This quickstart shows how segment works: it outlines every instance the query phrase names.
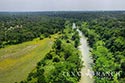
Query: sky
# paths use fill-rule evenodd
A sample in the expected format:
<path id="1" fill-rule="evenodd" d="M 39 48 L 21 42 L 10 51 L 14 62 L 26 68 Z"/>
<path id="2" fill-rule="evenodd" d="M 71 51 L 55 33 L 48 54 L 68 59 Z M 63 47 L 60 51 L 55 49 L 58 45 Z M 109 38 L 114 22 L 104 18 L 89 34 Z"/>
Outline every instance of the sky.
<path id="1" fill-rule="evenodd" d="M 86 11 L 91 10 L 89 11 L 94 10 L 125 10 L 125 0 L 0 0 L 0 11 Z"/>

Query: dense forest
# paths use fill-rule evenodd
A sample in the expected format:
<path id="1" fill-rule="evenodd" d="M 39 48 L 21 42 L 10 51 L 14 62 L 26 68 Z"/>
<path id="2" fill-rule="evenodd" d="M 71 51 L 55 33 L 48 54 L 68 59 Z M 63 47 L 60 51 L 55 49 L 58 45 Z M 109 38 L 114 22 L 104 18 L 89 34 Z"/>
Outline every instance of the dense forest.
<path id="1" fill-rule="evenodd" d="M 125 81 L 125 12 L 123 11 L 102 11 L 98 12 L 94 11 L 89 11 L 87 12 L 62 12 L 55 15 L 55 16 L 60 17 L 62 17 L 66 19 L 70 19 L 72 22 L 76 22 L 80 29 L 87 38 L 88 36 L 88 42 L 90 46 L 92 49 L 91 51 L 93 59 L 93 65 L 92 63 L 93 70 L 95 73 L 95 77 L 94 75 L 95 81 L 97 83 L 124 83 Z"/>
<path id="2" fill-rule="evenodd" d="M 46 38 L 44 37 L 49 37 L 49 35 L 56 33 L 59 31 L 63 30 L 64 26 L 64 20 L 60 18 L 56 17 L 48 17 L 46 14 L 46 16 L 42 14 L 24 13 L 0 13 L 0 48 L 4 47 L 6 45 L 16 44 L 31 40 L 38 37 L 41 39 Z"/>
<path id="3" fill-rule="evenodd" d="M 39 40 L 41 40 L 47 37 L 51 37 L 50 35 L 58 33 L 59 34 L 59 38 L 55 39 L 55 41 L 51 49 L 42 60 L 38 62 L 36 68 L 30 72 L 27 78 L 27 79 L 21 81 L 20 83 L 78 83 L 81 77 L 81 73 L 80 73 L 82 66 L 82 62 L 80 58 L 80 50 L 79 52 L 78 47 L 80 44 L 80 38 L 78 33 L 76 29 L 72 29 L 72 23 L 75 23 L 87 38 L 91 50 L 90 50 L 93 61 L 93 64 L 91 64 L 92 68 L 93 68 L 94 74 L 95 83 L 124 83 L 125 81 L 125 11 L 94 11 L 64 12 L 62 11 L 58 12 L 54 11 L 56 12 L 23 12 L 22 13 L 16 12 L 11 13 L 5 12 L 1 12 L 0 15 L 0 49 L 4 48 L 8 45 L 13 45 L 21 43 L 28 41 L 32 41 L 35 38 L 39 38 Z"/>
<path id="4" fill-rule="evenodd" d="M 93 67 L 93 69 L 95 73 L 95 82 L 98 83 L 124 83 L 125 81 L 125 70 L 124 72 L 125 66 L 125 26 L 124 28 L 125 20 L 125 16 L 122 12 L 122 14 L 118 14 L 118 16 L 117 17 L 115 13 L 113 14 L 104 14 L 98 18 L 94 19 L 93 19 L 90 21 L 83 21 L 81 24 L 80 28 L 83 33 L 88 39 L 89 44 L 92 49 L 91 51 L 94 62 Z M 97 74 L 98 71 L 101 74 Z"/>
<path id="5" fill-rule="evenodd" d="M 62 17 L 66 19 L 70 19 L 71 21 L 76 22 L 79 27 L 80 25 L 80 29 L 87 38 L 88 36 L 88 42 L 90 46 L 92 49 L 91 51 L 94 63 L 92 64 L 93 70 L 95 73 L 95 77 L 94 75 L 95 81 L 97 83 L 124 83 L 125 81 L 125 12 L 123 11 L 107 11 L 97 12 L 95 11 L 91 12 L 87 11 L 89 12 L 68 12 L 58 13 L 57 16 Z"/>

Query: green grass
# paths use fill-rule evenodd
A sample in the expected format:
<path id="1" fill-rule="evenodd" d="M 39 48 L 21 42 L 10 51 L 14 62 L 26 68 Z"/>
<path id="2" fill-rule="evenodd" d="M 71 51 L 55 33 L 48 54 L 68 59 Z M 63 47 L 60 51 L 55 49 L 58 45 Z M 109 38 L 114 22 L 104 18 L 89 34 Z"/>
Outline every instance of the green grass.
<path id="1" fill-rule="evenodd" d="M 51 48 L 55 37 L 59 37 L 56 35 L 58 34 L 54 35 L 50 38 L 46 38 L 42 40 L 36 39 L 32 40 L 34 41 L 25 42 L 21 44 L 8 46 L 4 48 L 0 49 L 0 83 L 11 83 L 18 82 L 22 80 L 26 79 L 26 78 L 28 74 L 29 73 L 36 67 L 36 63 L 40 61 L 43 57 L 44 59 L 45 54 L 49 52 Z"/>

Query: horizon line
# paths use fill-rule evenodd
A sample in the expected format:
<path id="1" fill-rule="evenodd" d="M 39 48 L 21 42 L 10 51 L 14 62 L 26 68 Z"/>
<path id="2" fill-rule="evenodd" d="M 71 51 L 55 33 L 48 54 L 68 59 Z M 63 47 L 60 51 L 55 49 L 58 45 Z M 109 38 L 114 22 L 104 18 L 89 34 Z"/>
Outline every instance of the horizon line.
<path id="1" fill-rule="evenodd" d="M 99 11 L 103 12 L 108 11 L 125 11 L 125 9 L 123 10 L 25 10 L 17 11 L 5 10 L 0 10 L 0 12 L 90 12 Z"/>

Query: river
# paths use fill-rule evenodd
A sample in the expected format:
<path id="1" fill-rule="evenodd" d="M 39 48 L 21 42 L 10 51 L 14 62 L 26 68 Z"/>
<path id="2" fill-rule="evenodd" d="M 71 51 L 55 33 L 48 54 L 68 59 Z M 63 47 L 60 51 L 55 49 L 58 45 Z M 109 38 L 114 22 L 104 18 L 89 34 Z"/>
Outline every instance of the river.
<path id="1" fill-rule="evenodd" d="M 87 39 L 77 27 L 75 23 L 73 23 L 73 27 L 71 28 L 77 28 L 78 34 L 79 32 L 80 40 L 80 46 L 78 47 L 81 52 L 81 56 L 82 54 L 81 58 L 84 63 L 83 64 L 84 67 L 81 69 L 81 81 L 80 79 L 79 83 L 94 83 L 93 74 L 92 68 L 91 65 L 93 62 L 92 58 L 90 56 L 90 47 L 88 45 Z"/>

